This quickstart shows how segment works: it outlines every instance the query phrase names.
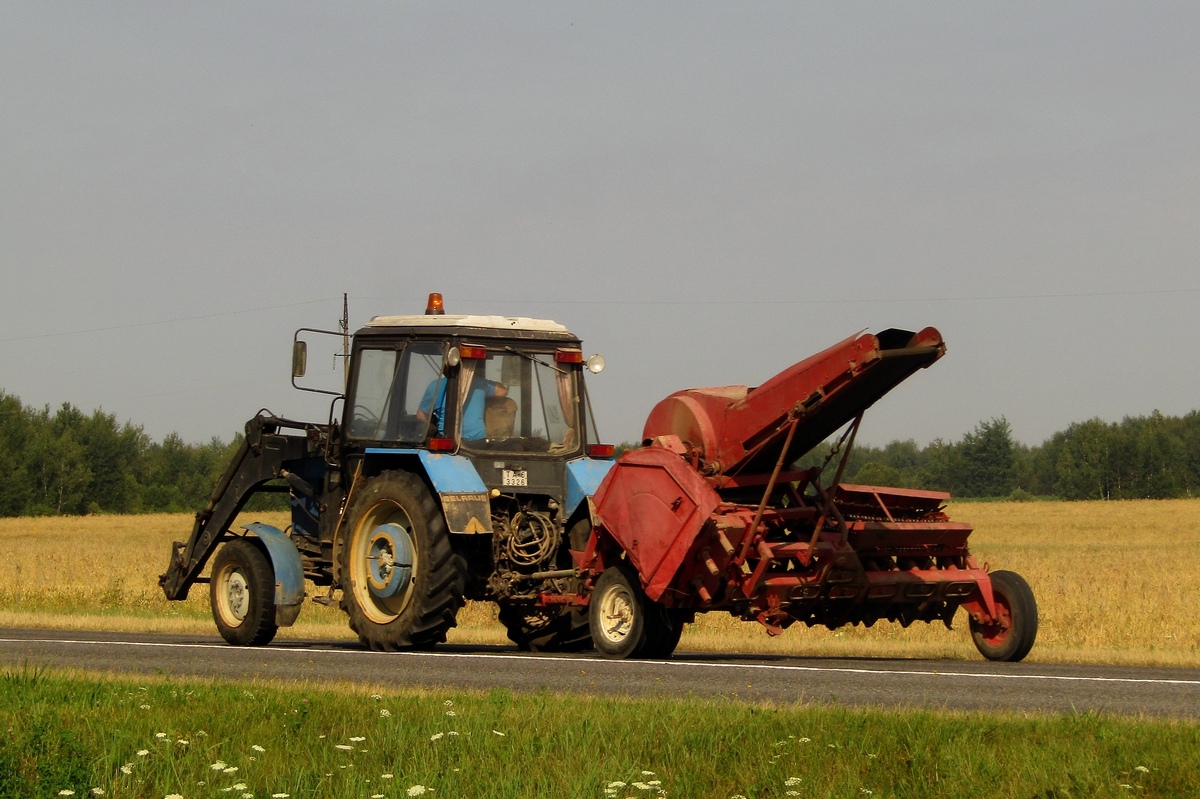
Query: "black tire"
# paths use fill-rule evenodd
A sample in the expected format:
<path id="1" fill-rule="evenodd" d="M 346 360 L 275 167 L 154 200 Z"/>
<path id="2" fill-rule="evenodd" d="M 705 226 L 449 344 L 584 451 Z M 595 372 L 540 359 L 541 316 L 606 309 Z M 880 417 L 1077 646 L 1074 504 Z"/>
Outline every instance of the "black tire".
<path id="1" fill-rule="evenodd" d="M 645 635 L 641 651 L 635 656 L 648 659 L 665 659 L 670 657 L 679 644 L 685 622 L 683 614 L 674 609 L 663 606 L 646 598 L 647 619 Z"/>
<path id="2" fill-rule="evenodd" d="M 230 644 L 242 646 L 258 646 L 268 644 L 274 637 L 278 628 L 275 622 L 276 607 L 274 602 L 275 582 L 273 569 L 268 557 L 258 545 L 248 539 L 237 539 L 224 544 L 215 556 L 210 577 L 210 601 L 213 618 L 222 637 Z"/>
<path id="3" fill-rule="evenodd" d="M 456 625 L 456 614 L 465 602 L 466 563 L 452 550 L 444 518 L 425 483 L 417 475 L 400 471 L 387 471 L 365 482 L 347 510 L 347 522 L 339 554 L 341 605 L 348 615 L 350 627 L 367 647 L 378 650 L 427 647 L 445 641 L 447 631 Z"/>
<path id="4" fill-rule="evenodd" d="M 970 627 L 975 646 L 984 657 L 993 661 L 1018 662 L 1027 655 L 1034 645 L 1038 628 L 1038 612 L 1035 598 L 1026 581 L 1019 575 L 1010 571 L 997 571 L 990 574 L 995 602 L 999 619 L 994 624 L 979 624 L 974 619 L 970 620 Z"/>
<path id="5" fill-rule="evenodd" d="M 640 657 L 646 640 L 647 612 L 648 602 L 636 573 L 630 566 L 620 563 L 605 570 L 597 581 L 589 603 L 589 622 L 593 642 L 598 653 L 605 657 L 619 659 Z"/>
<path id="6" fill-rule="evenodd" d="M 577 608 L 540 608 L 505 604 L 500 607 L 499 620 L 507 629 L 508 636 L 522 651 L 543 652 L 581 652 L 593 648 L 588 614 Z"/>

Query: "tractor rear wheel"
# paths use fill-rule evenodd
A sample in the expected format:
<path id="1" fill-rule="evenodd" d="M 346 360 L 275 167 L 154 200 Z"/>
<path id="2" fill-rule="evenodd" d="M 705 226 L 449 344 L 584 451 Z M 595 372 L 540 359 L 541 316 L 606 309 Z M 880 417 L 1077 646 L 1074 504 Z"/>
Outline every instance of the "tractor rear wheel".
<path id="1" fill-rule="evenodd" d="M 525 607 L 505 604 L 500 607 L 499 620 L 506 627 L 508 636 L 522 651 L 545 652 L 584 652 L 593 646 L 587 613 L 577 608 L 547 608 Z"/>
<path id="2" fill-rule="evenodd" d="M 990 574 L 997 617 L 992 623 L 979 623 L 971 618 L 970 627 L 975 645 L 984 658 L 995 661 L 1017 662 L 1023 659 L 1034 645 L 1038 628 L 1038 612 L 1035 598 L 1026 581 L 1019 575 L 1010 571 L 997 571 Z"/>
<path id="3" fill-rule="evenodd" d="M 466 562 L 452 550 L 444 518 L 423 480 L 410 472 L 386 471 L 367 481 L 347 510 L 348 527 L 343 534 L 339 557 L 342 606 L 361 642 L 375 650 L 427 647 L 445 641 L 447 631 L 455 626 L 457 612 L 464 604 Z"/>
<path id="4" fill-rule="evenodd" d="M 273 569 L 266 554 L 250 540 L 244 538 L 231 541 L 223 545 L 215 557 L 209 583 L 212 615 L 222 637 L 231 645 L 254 646 L 265 645 L 273 639 L 278 629 L 275 620 L 276 607 L 274 602 L 275 582 Z"/>

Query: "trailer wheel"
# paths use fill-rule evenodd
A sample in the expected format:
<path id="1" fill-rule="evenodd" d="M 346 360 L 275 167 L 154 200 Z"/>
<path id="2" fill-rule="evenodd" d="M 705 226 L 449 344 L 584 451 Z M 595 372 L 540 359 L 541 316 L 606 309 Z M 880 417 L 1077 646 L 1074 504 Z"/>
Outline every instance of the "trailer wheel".
<path id="1" fill-rule="evenodd" d="M 444 517 L 423 481 L 412 473 L 388 470 L 367 481 L 347 510 L 348 527 L 340 551 L 340 578 L 343 608 L 348 614 L 350 627 L 364 644 L 377 651 L 429 646 L 445 641 L 447 631 L 456 625 L 456 613 L 464 605 L 466 562 L 452 551 Z"/>
<path id="2" fill-rule="evenodd" d="M 637 656 L 649 659 L 665 659 L 670 657 L 679 644 L 685 622 L 683 614 L 672 608 L 665 607 L 646 598 L 647 609 L 645 638 L 642 649 Z"/>
<path id="3" fill-rule="evenodd" d="M 246 539 L 237 539 L 224 544 L 215 557 L 210 579 L 210 601 L 213 618 L 222 637 L 230 644 L 255 646 L 264 645 L 272 640 L 276 634 L 274 593 L 275 589 L 274 573 L 268 557 L 258 546 Z"/>
<path id="4" fill-rule="evenodd" d="M 621 659 L 641 656 L 646 641 L 647 625 L 647 611 L 651 604 L 645 595 L 635 571 L 626 564 L 619 564 L 605 570 L 597 581 L 589 602 L 589 624 L 594 645 L 600 654 L 608 658 Z"/>
<path id="5" fill-rule="evenodd" d="M 998 618 L 995 623 L 981 624 L 971 618 L 970 627 L 975 645 L 984 658 L 995 661 L 1017 662 L 1023 659 L 1034 645 L 1038 627 L 1038 612 L 1035 598 L 1026 581 L 1019 575 L 1010 571 L 997 571 L 990 574 Z"/>

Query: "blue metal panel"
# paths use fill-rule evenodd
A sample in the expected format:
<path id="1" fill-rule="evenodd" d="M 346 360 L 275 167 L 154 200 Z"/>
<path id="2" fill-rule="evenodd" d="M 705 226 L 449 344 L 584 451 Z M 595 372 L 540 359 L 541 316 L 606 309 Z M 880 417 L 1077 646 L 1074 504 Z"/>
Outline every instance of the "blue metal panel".
<path id="1" fill-rule="evenodd" d="M 616 462 L 612 460 L 599 460 L 586 457 L 568 461 L 566 465 L 567 482 L 566 505 L 567 517 L 571 516 L 585 499 L 595 493 L 603 479 Z"/>
<path id="2" fill-rule="evenodd" d="M 414 455 L 418 456 L 436 490 L 440 494 L 485 493 L 487 489 L 471 461 L 464 457 L 451 454 L 434 453 L 424 449 L 404 448 L 366 448 L 365 453 L 369 455 Z"/>
<path id="3" fill-rule="evenodd" d="M 276 581 L 275 588 L 276 622 L 279 626 L 290 626 L 295 620 L 305 597 L 303 565 L 297 548 L 284 532 L 275 527 L 265 524 L 256 522 L 242 527 L 261 540 L 265 546 L 272 565 Z"/>
<path id="4" fill-rule="evenodd" d="M 369 455 L 417 456 L 441 500 L 447 526 L 451 533 L 492 533 L 487 487 L 472 462 L 468 458 L 451 454 L 432 453 L 427 450 L 406 448 L 402 449 L 369 448 L 364 451 Z"/>

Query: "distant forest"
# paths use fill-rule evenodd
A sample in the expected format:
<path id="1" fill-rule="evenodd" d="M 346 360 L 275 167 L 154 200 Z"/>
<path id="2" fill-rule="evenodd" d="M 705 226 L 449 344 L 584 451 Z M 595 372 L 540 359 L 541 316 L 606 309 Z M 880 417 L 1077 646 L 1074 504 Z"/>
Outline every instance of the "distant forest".
<path id="1" fill-rule="evenodd" d="M 1074 424 L 1033 448 L 1014 441 L 1009 423 L 1002 417 L 983 421 L 956 442 L 936 440 L 923 447 L 910 440 L 892 442 L 882 447 L 856 444 L 843 477 L 844 482 L 944 490 L 963 498 L 1026 498 L 1097 499 L 1171 498 L 1197 495 L 1200 484 L 1200 410 L 1179 418 L 1160 415 L 1127 417 L 1117 424 L 1095 419 Z M 99 410 L 87 414 L 67 403 L 55 411 L 23 405 L 18 397 L 0 391 L 0 516 L 197 511 L 203 507 L 241 440 L 239 435 L 228 443 L 216 437 L 203 444 L 186 443 L 175 433 L 156 443 L 140 427 Z M 829 451 L 827 445 L 805 457 L 803 465 L 820 464 Z"/>

